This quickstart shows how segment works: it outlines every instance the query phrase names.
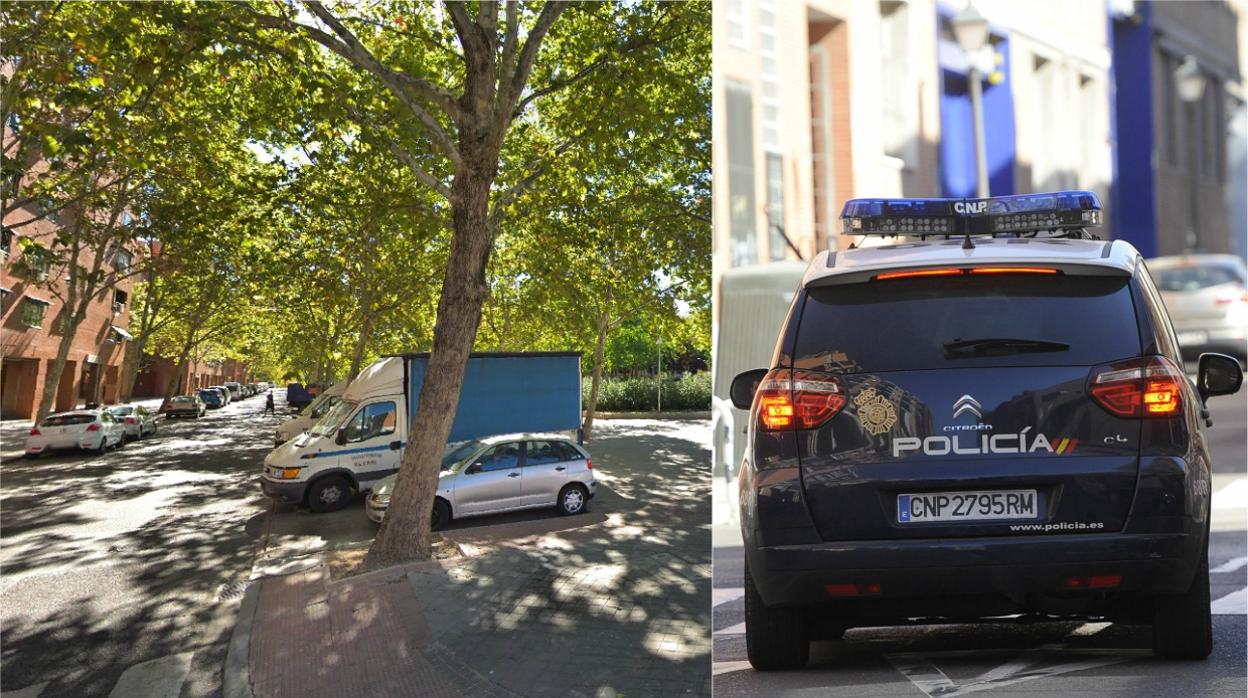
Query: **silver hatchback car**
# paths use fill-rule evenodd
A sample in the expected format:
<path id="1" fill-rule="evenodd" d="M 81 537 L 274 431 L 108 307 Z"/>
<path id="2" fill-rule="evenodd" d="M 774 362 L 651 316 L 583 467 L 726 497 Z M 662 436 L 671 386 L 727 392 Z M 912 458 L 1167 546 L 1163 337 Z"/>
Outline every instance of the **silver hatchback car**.
<path id="1" fill-rule="evenodd" d="M 564 436 L 539 434 L 510 434 L 469 441 L 450 448 L 444 458 L 433 510 L 433 530 L 438 530 L 454 519 L 534 508 L 556 507 L 561 515 L 581 514 L 596 491 L 592 461 L 587 451 Z M 366 501 L 366 514 L 372 521 L 380 523 L 388 507 L 397 474 L 378 481 Z"/>
<path id="2" fill-rule="evenodd" d="M 1206 351 L 1230 354 L 1244 363 L 1248 358 L 1248 274 L 1243 259 L 1232 255 L 1206 254 L 1191 254 L 1151 259 L 1146 262 L 1170 316 L 1184 359 L 1191 361 Z"/>

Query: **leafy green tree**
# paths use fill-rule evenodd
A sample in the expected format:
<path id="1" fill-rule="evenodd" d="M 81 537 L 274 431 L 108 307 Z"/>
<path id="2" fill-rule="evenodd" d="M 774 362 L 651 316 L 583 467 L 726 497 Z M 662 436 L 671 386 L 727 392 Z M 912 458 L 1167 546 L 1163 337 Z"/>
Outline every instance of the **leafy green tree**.
<path id="1" fill-rule="evenodd" d="M 291 30 L 311 39 L 385 87 L 385 97 L 365 104 L 346 101 L 362 131 L 388 136 L 395 156 L 418 181 L 443 198 L 448 206 L 451 236 L 437 312 L 429 370 L 412 428 L 421 437 L 408 440 L 392 505 L 368 556 L 372 563 L 430 556 L 429 523 L 441 447 L 448 436 L 463 376 L 476 336 L 487 291 L 487 269 L 502 223 L 509 210 L 562 155 L 577 146 L 585 148 L 620 125 L 605 109 L 590 120 L 577 113 L 564 141 L 537 144 L 523 132 L 546 119 L 545 98 L 592 85 L 608 93 L 630 80 L 643 82 L 667 60 L 668 38 L 693 31 L 708 31 L 706 5 L 544 4 L 478 2 L 475 7 L 453 1 L 437 6 L 417 4 L 341 5 L 331 9 L 317 1 L 299 4 L 314 21 L 305 21 L 290 10 L 274 15 L 266 5 L 239 6 L 239 19 L 257 29 L 275 29 L 283 33 L 265 35 L 276 46 Z M 646 90 L 651 101 L 663 99 L 659 84 Z"/>

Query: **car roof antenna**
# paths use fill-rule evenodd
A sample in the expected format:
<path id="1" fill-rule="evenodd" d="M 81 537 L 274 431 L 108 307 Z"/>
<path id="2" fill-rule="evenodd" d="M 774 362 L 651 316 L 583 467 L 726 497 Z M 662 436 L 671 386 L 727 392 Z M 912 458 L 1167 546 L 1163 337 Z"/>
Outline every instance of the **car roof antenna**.
<path id="1" fill-rule="evenodd" d="M 962 246 L 961 244 L 961 249 L 966 250 L 972 250 L 976 248 L 971 239 L 969 222 L 964 218 L 962 221 L 964 228 L 965 237 Z M 962 198 L 965 206 L 966 199 Z"/>

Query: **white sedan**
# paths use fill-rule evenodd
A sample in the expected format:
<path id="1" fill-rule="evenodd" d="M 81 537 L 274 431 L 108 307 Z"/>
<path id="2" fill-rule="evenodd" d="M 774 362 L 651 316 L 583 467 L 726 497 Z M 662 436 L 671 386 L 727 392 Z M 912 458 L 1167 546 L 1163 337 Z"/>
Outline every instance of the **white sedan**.
<path id="1" fill-rule="evenodd" d="M 124 426 L 126 439 L 140 439 L 149 434 L 155 434 L 157 430 L 157 416 L 142 406 L 126 405 L 118 405 L 108 409 L 115 419 Z"/>
<path id="2" fill-rule="evenodd" d="M 111 447 L 121 446 L 125 438 L 125 426 L 116 420 L 108 410 L 79 410 L 50 415 L 30 430 L 25 449 L 27 456 L 36 457 L 50 450 L 78 448 L 104 453 Z"/>

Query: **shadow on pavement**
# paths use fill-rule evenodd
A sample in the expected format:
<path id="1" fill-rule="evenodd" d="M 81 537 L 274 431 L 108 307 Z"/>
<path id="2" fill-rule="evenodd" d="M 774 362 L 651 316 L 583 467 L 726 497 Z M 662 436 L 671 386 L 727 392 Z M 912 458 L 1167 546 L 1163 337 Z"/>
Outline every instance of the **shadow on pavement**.
<path id="1" fill-rule="evenodd" d="M 4 463 L 0 515 L 4 523 L 0 548 L 3 636 L 3 685 L 16 689 L 38 681 L 54 680 L 43 695 L 107 695 L 120 673 L 133 663 L 187 650 L 188 638 L 207 631 L 223 597 L 251 568 L 257 535 L 244 524 L 247 510 L 263 506 L 255 480 L 278 419 L 254 416 L 264 405 L 252 400 L 196 420 L 159 422 L 159 433 L 102 456 L 68 452 Z M 202 642 L 217 642 L 217 637 L 203 637 Z"/>

